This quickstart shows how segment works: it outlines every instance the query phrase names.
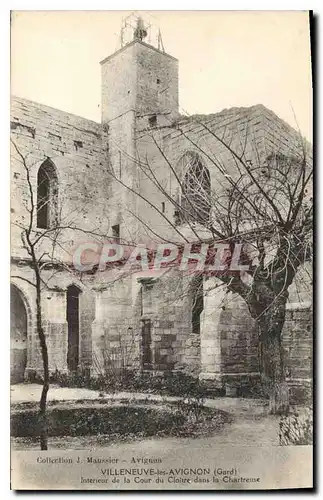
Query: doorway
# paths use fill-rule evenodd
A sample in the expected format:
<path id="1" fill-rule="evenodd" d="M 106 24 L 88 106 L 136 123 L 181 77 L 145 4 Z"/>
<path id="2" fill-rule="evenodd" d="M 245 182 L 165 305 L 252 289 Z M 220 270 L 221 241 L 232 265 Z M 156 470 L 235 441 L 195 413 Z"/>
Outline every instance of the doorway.
<path id="1" fill-rule="evenodd" d="M 80 321 L 79 317 L 80 315 L 79 298 L 81 291 L 77 286 L 72 285 L 67 288 L 66 317 L 68 325 L 68 340 L 67 363 L 68 369 L 72 372 L 76 372 L 78 368 L 79 364 L 79 348 L 80 338 L 79 331 Z"/>
<path id="2" fill-rule="evenodd" d="M 15 285 L 11 285 L 10 293 L 11 295 L 10 319 L 11 341 L 11 383 L 14 384 L 23 382 L 27 361 L 27 327 L 28 321 L 26 308 L 20 290 Z"/>

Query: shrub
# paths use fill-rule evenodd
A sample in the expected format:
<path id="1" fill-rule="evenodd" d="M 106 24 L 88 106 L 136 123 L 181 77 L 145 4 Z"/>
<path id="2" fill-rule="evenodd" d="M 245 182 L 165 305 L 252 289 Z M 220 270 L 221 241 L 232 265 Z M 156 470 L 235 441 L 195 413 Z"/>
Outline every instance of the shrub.
<path id="1" fill-rule="evenodd" d="M 292 415 L 286 416 L 281 418 L 279 426 L 279 441 L 280 445 L 284 446 L 289 445 L 309 445 L 313 444 L 313 418 L 312 409 L 308 409 L 300 413 L 296 413 Z"/>
<path id="2" fill-rule="evenodd" d="M 119 373 L 114 371 L 109 372 L 104 375 L 100 375 L 95 377 L 91 377 L 86 373 L 67 374 L 57 371 L 51 375 L 50 382 L 63 387 L 79 387 L 111 393 L 122 390 L 127 391 L 132 391 L 183 397 L 194 397 L 199 398 L 204 397 L 207 392 L 207 386 L 202 382 L 190 375 L 180 372 L 168 372 L 163 375 L 155 375 L 151 373 L 144 373 L 136 371 L 128 370 Z"/>
<path id="3" fill-rule="evenodd" d="M 182 398 L 176 403 L 177 409 L 178 414 L 184 418 L 188 422 L 194 424 L 200 422 L 204 409 L 204 398 L 197 396 L 191 396 L 187 398 Z"/>

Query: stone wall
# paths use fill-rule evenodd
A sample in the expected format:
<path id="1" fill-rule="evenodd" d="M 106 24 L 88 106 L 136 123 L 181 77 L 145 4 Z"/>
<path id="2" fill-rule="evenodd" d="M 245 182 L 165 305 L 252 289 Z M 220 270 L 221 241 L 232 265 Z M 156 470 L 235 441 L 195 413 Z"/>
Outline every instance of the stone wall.
<path id="1" fill-rule="evenodd" d="M 136 43 L 136 50 L 137 78 L 137 94 L 136 111 L 141 116 L 145 114 L 155 114 L 157 119 L 159 114 L 167 114 L 172 118 L 178 111 L 178 62 L 175 58 L 144 43 Z M 149 123 L 147 119 L 146 123 Z"/>
<path id="2" fill-rule="evenodd" d="M 190 301 L 187 280 L 181 278 L 176 270 L 163 276 L 155 281 L 150 282 L 142 281 L 142 319 L 151 319 L 152 335 L 152 350 L 154 370 L 157 371 L 178 370 L 187 368 L 189 364 L 187 357 L 189 349 L 187 343 L 191 333 L 190 310 Z"/>
<path id="3" fill-rule="evenodd" d="M 110 224 L 108 216 L 107 201 L 109 197 L 111 180 L 107 174 L 107 137 L 100 124 L 29 101 L 13 97 L 11 108 L 11 137 L 25 161 L 28 170 L 35 204 L 37 199 L 37 175 L 39 167 L 48 158 L 52 161 L 58 178 L 58 225 L 67 229 L 61 230 L 56 247 L 56 257 L 66 261 L 71 260 L 71 254 L 77 244 L 91 239 L 90 235 L 83 231 L 92 231 L 104 235 L 109 234 Z M 27 181 L 26 169 L 19 154 L 12 144 L 11 149 L 11 192 L 12 252 L 14 256 L 27 257 L 26 251 L 22 248 L 21 237 L 21 230 L 18 225 L 28 226 L 30 215 L 31 195 Z M 39 247 L 39 256 L 45 251 L 52 253 L 52 239 L 43 237 Z M 32 229 L 36 229 L 36 215 L 34 214 Z M 75 226 L 81 231 L 74 231 Z"/>
<path id="4" fill-rule="evenodd" d="M 232 300 L 226 305 L 222 305 L 223 309 L 220 315 L 219 327 L 221 339 L 221 362 L 222 382 L 237 383 L 242 384 L 244 380 L 248 380 L 252 378 L 259 379 L 258 335 L 257 326 L 251 317 L 247 307 L 243 300 L 238 297 L 232 297 Z"/>
<path id="5" fill-rule="evenodd" d="M 135 286 L 133 287 L 133 277 L 130 275 L 124 278 L 116 278 L 113 286 L 101 285 L 95 284 L 96 291 L 95 295 L 96 307 L 95 319 L 92 324 L 93 367 L 92 374 L 103 374 L 107 372 L 118 371 L 128 368 L 139 368 L 139 349 L 138 328 L 139 318 L 135 313 L 137 300 Z"/>
<path id="6" fill-rule="evenodd" d="M 296 303 L 290 305 L 286 313 L 286 317 L 283 332 L 283 345 L 285 353 L 285 360 L 287 371 L 287 376 L 291 390 L 292 398 L 298 400 L 304 400 L 311 401 L 312 395 L 313 365 L 313 315 L 311 307 L 309 303 Z"/>
<path id="7" fill-rule="evenodd" d="M 173 57 L 143 42 L 134 41 L 101 62 L 102 86 L 102 123 L 108 122 L 131 110 L 135 110 L 141 115 L 146 113 L 150 115 L 174 111 L 178 112 L 178 61 Z"/>
<path id="8" fill-rule="evenodd" d="M 244 154 L 244 160 L 254 166 L 263 163 L 269 154 L 281 153 L 299 156 L 301 151 L 299 135 L 294 130 L 261 104 L 247 108 L 235 108 L 227 109 L 215 114 L 194 116 L 175 120 L 170 118 L 167 126 L 163 124 L 152 129 L 142 121 L 138 121 L 135 133 L 137 156 L 142 162 L 148 165 L 165 191 L 165 193 L 151 180 L 144 170 L 138 172 L 138 180 L 141 194 L 149 200 L 157 210 L 143 199 L 139 199 L 137 205 L 138 215 L 145 225 L 142 229 L 142 233 L 147 233 L 147 227 L 152 228 L 157 235 L 173 241 L 183 241 L 172 225 L 175 224 L 175 204 L 170 201 L 168 195 L 176 202 L 181 196 L 178 179 L 183 179 L 185 165 L 180 161 L 187 152 L 196 152 L 210 172 L 211 188 L 219 197 L 228 184 L 228 179 L 219 171 L 224 168 L 226 175 L 236 178 L 238 171 L 233 154 L 220 141 L 226 142 L 237 155 Z M 168 221 L 160 213 L 163 202 L 165 206 L 164 213 Z M 185 234 L 185 229 L 178 227 L 179 231 Z M 214 214 L 215 223 L 218 214 Z M 222 140 L 217 140 L 214 134 Z"/>
<path id="9" fill-rule="evenodd" d="M 42 288 L 41 299 L 43 325 L 46 337 L 48 352 L 50 373 L 56 372 L 67 373 L 68 327 L 66 316 L 66 304 L 67 287 L 73 284 L 79 287 L 80 292 L 79 357 L 79 371 L 88 370 L 92 365 L 92 323 L 95 317 L 95 293 L 91 288 L 91 283 L 82 283 L 78 281 L 67 271 L 58 271 L 54 274 L 51 268 L 42 272 L 42 279 L 50 286 Z M 12 264 L 12 281 L 23 294 L 28 317 L 27 339 L 28 337 L 26 374 L 27 378 L 43 372 L 43 365 L 36 322 L 36 290 L 30 283 L 33 279 L 33 272 L 27 263 L 23 265 Z"/>
<path id="10" fill-rule="evenodd" d="M 184 173 L 181 158 L 189 150 L 198 151 L 210 170 L 212 187 L 222 189 L 218 171 L 210 159 L 209 153 L 224 165 L 228 174 L 234 170 L 232 155 L 199 123 L 201 119 L 218 134 L 224 134 L 238 153 L 244 143 L 246 157 L 254 162 L 256 146 L 262 159 L 275 150 L 289 151 L 289 145 L 295 146 L 295 132 L 262 106 L 227 110 L 215 115 L 180 120 L 151 128 L 144 115 L 157 106 L 157 112 L 177 104 L 177 61 L 148 48 L 143 44 L 133 44 L 121 58 L 129 57 L 127 74 L 118 87 L 118 81 L 114 81 L 115 105 L 109 112 L 127 111 L 105 126 L 22 99 L 13 98 L 11 123 L 12 137 L 27 161 L 33 192 L 37 191 L 37 170 L 44 160 L 51 158 L 57 171 L 59 186 L 59 201 L 62 217 L 85 231 L 81 234 L 71 228 L 61 235 L 64 249 L 58 246 L 55 258 L 70 263 L 72 251 L 78 243 L 94 239 L 87 231 L 110 235 L 112 225 L 121 224 L 121 238 L 130 241 L 156 241 L 161 237 L 174 242 L 195 238 L 194 232 L 174 225 L 174 204 L 143 174 L 141 161 L 147 162 L 172 199 L 178 199 L 178 183 L 167 162 L 171 163 L 180 179 Z M 151 320 L 151 347 L 154 372 L 173 370 L 185 370 L 214 381 L 222 387 L 227 384 L 235 385 L 259 377 L 257 334 L 255 326 L 242 302 L 231 296 L 224 298 L 206 286 L 200 336 L 192 333 L 191 315 L 192 303 L 189 291 L 189 280 L 175 271 L 155 279 L 148 276 L 143 280 L 134 274 L 109 286 L 98 275 L 88 276 L 85 283 L 78 282 L 77 277 L 65 270 L 57 272 L 48 271 L 44 279 L 50 281 L 51 288 L 43 294 L 44 325 L 47 337 L 51 371 L 66 371 L 67 344 L 66 291 L 70 284 L 80 285 L 80 367 L 95 374 L 124 367 L 142 369 L 142 345 L 143 321 Z M 284 331 L 284 345 L 286 352 L 288 372 L 291 384 L 298 385 L 311 378 L 311 325 L 308 310 L 301 307 L 288 311 Z M 25 171 L 13 148 L 12 177 L 12 203 L 14 274 L 30 281 L 34 278 L 21 243 L 21 229 L 16 225 L 29 215 L 26 209 L 30 200 Z M 25 281 L 22 287 L 30 305 L 30 315 L 28 331 L 27 371 L 42 371 L 42 365 L 35 323 L 35 290 Z M 112 59 L 102 66 L 106 85 L 115 74 Z M 163 103 L 158 96 L 158 86 L 167 83 L 162 78 L 170 81 L 170 90 Z M 38 249 L 39 254 L 51 251 L 52 240 L 46 239 Z M 151 136 L 152 131 L 164 154 L 164 159 Z M 141 193 L 142 199 L 121 184 Z M 154 61 L 154 68 L 145 60 L 147 56 Z M 117 180 L 111 180 L 109 173 L 112 169 Z M 308 295 L 303 289 L 301 301 Z M 138 110 L 130 109 L 134 101 Z M 133 75 L 133 59 L 137 65 Z M 104 73 L 112 63 L 108 76 Z"/>
<path id="11" fill-rule="evenodd" d="M 200 379 L 209 381 L 218 388 L 231 387 L 236 389 L 240 386 L 247 385 L 251 386 L 254 382 L 259 381 L 258 338 L 257 328 L 243 300 L 231 293 L 226 293 L 217 280 L 207 279 L 206 284 L 206 293 L 201 336 L 201 368 Z"/>

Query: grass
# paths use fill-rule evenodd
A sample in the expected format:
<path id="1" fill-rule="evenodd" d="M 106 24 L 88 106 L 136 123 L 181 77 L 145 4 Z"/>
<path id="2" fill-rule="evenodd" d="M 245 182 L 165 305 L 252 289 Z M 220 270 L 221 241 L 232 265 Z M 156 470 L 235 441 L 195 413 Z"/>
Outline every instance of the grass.
<path id="1" fill-rule="evenodd" d="M 93 436 L 93 441 L 98 445 L 120 442 L 130 442 L 153 437 L 157 438 L 172 437 L 188 437 L 192 438 L 212 435 L 220 430 L 223 425 L 231 422 L 232 418 L 227 412 L 206 407 L 202 405 L 198 408 L 182 401 L 170 403 L 132 402 L 127 401 L 123 403 L 111 401 L 107 404 L 88 402 L 84 404 L 72 402 L 71 406 L 66 405 L 50 405 L 47 412 L 48 424 L 48 435 L 58 442 L 60 437 L 64 449 L 70 441 L 77 437 L 82 440 L 83 436 Z M 26 405 L 21 404 L 17 405 L 12 413 L 11 428 L 14 438 L 12 447 L 20 449 L 32 448 L 37 444 L 38 430 L 38 416 L 37 405 L 31 408 L 30 403 Z"/>

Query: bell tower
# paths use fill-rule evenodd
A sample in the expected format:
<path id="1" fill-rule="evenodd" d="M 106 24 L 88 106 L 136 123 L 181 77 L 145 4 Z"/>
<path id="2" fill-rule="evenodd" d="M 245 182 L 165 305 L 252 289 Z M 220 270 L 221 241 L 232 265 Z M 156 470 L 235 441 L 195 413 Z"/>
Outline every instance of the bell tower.
<path id="1" fill-rule="evenodd" d="M 160 31 L 155 24 L 149 21 L 145 22 L 142 17 L 132 13 L 123 22 L 120 35 L 120 48 L 101 62 L 102 78 L 102 122 L 106 123 L 116 119 L 126 113 L 133 113 L 137 116 L 151 115 L 170 116 L 178 113 L 178 60 L 165 52 Z"/>
<path id="2" fill-rule="evenodd" d="M 124 19 L 120 35 L 119 49 L 101 62 L 102 78 L 102 123 L 108 132 L 109 166 L 113 171 L 116 178 L 111 192 L 110 217 L 112 225 L 120 225 L 120 238 L 127 238 L 135 241 L 139 232 L 139 222 L 132 214 L 139 214 L 139 197 L 123 186 L 133 187 L 136 191 L 140 182 L 140 170 L 137 163 L 138 151 L 136 140 L 136 131 L 147 128 L 169 125 L 178 114 L 178 60 L 165 52 L 160 32 L 153 23 L 144 21 L 142 17 L 133 14 Z"/>

